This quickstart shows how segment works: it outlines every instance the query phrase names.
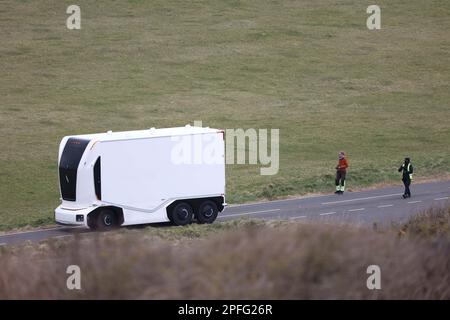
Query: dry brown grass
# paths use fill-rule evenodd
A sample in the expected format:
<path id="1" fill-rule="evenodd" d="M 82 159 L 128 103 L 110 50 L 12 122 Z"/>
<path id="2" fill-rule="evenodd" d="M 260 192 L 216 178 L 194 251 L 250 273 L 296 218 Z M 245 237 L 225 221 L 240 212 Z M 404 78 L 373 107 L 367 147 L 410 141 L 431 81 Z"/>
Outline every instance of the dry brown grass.
<path id="1" fill-rule="evenodd" d="M 431 208 L 421 214 L 414 216 L 405 224 L 400 228 L 399 233 L 402 235 L 410 235 L 415 237 L 438 238 L 445 237 L 450 239 L 450 206 L 445 207 L 439 207 Z"/>
<path id="2" fill-rule="evenodd" d="M 0 299 L 39 298 L 64 299 L 254 299 L 450 299 L 450 247 L 449 226 L 450 208 L 443 210 L 434 209 L 412 220 L 400 229 L 403 237 L 397 236 L 398 228 L 375 231 L 347 226 L 342 226 L 296 223 L 233 223 L 232 227 L 218 227 L 205 235 L 191 230 L 179 236 L 162 237 L 160 231 L 156 234 L 146 229 L 137 231 L 84 235 L 70 241 L 54 240 L 42 244 L 0 248 Z M 82 273 L 82 291 L 69 291 L 66 287 L 66 267 L 72 264 L 80 265 Z M 382 289 L 370 291 L 366 286 L 366 268 L 373 263 L 381 267 Z"/>

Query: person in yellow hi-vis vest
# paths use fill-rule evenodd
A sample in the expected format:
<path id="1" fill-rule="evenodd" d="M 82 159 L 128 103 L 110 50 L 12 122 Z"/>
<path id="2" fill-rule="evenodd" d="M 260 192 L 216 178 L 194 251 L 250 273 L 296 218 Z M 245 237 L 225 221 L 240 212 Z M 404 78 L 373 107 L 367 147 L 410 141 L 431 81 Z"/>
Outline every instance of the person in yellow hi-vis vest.
<path id="1" fill-rule="evenodd" d="M 405 158 L 404 162 L 398 170 L 400 172 L 402 172 L 402 179 L 405 189 L 403 196 L 403 198 L 410 198 L 411 196 L 410 187 L 411 183 L 413 180 L 413 167 L 411 163 L 410 158 Z"/>

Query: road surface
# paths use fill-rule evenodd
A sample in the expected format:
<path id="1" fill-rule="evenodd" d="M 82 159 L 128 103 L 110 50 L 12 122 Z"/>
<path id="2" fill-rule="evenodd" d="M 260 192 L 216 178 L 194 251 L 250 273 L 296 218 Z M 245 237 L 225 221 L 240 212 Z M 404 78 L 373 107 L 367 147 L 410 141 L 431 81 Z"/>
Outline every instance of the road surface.
<path id="1" fill-rule="evenodd" d="M 417 184 L 412 186 L 413 197 L 408 199 L 402 199 L 403 186 L 390 187 L 358 192 L 348 192 L 343 195 L 323 195 L 240 205 L 231 206 L 218 216 L 218 221 L 224 221 L 232 219 L 249 217 L 253 218 L 316 221 L 334 223 L 354 223 L 362 225 L 371 225 L 375 222 L 379 225 L 387 225 L 393 222 L 401 223 L 405 221 L 411 216 L 430 207 L 444 206 L 450 203 L 450 181 L 434 182 Z M 56 228 L 14 233 L 0 235 L 0 245 L 19 244 L 26 241 L 37 242 L 51 238 L 71 236 L 76 233 L 92 232 L 82 227 L 66 227 L 62 226 Z"/>

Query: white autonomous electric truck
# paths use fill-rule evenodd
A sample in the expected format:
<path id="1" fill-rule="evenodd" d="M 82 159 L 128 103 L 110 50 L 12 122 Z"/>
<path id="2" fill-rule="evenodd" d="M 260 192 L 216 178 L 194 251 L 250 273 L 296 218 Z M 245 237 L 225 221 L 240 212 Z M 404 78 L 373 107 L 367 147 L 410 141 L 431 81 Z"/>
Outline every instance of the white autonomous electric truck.
<path id="1" fill-rule="evenodd" d="M 187 225 L 194 219 L 200 223 L 212 223 L 225 207 L 225 161 L 224 130 L 190 126 L 183 127 L 120 132 L 111 132 L 63 137 L 59 149 L 59 180 L 61 199 L 61 205 L 55 209 L 55 222 L 62 224 L 83 225 L 93 229 L 105 230 L 120 226 L 164 222 L 171 222 L 177 225 Z"/>

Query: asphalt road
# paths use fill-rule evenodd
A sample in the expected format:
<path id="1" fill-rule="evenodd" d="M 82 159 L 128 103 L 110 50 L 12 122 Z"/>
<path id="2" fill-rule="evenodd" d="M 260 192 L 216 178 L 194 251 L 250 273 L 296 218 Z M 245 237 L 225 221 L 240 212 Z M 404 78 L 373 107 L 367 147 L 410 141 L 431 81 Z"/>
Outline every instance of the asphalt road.
<path id="1" fill-rule="evenodd" d="M 450 181 L 414 184 L 411 189 L 413 196 L 407 200 L 401 197 L 403 190 L 403 186 L 390 187 L 358 192 L 348 192 L 343 195 L 323 195 L 265 202 L 250 204 L 230 206 L 218 216 L 218 221 L 224 221 L 232 219 L 249 217 L 253 218 L 313 221 L 332 223 L 349 223 L 363 225 L 371 225 L 375 223 L 381 226 L 395 222 L 400 223 L 406 221 L 410 216 L 430 207 L 443 206 L 450 203 Z M 26 241 L 37 242 L 51 238 L 72 236 L 76 233 L 92 232 L 82 227 L 66 227 L 62 226 L 56 228 L 7 234 L 0 236 L 0 245 L 18 244 Z"/>

